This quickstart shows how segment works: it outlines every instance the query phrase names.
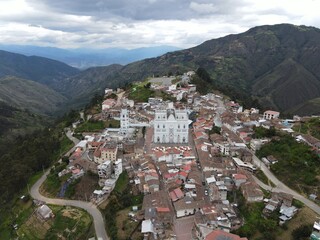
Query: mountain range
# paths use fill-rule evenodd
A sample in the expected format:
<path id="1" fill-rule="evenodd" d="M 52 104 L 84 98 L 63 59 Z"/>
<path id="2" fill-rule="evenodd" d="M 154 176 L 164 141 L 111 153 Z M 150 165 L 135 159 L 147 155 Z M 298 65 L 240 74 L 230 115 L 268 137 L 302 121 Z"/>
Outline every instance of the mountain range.
<path id="1" fill-rule="evenodd" d="M 141 81 L 148 77 L 156 75 L 178 74 L 201 67 L 210 74 L 211 80 L 208 89 L 217 87 L 227 94 L 232 92 L 245 97 L 257 100 L 264 109 L 268 108 L 286 113 L 303 115 L 320 113 L 320 30 L 314 27 L 298 26 L 287 24 L 261 26 L 253 28 L 245 32 L 207 41 L 193 48 L 166 53 L 158 57 L 150 58 L 131 63 L 124 66 L 115 64 L 104 67 L 94 67 L 83 70 L 71 67 L 64 63 L 42 57 L 30 56 L 0 51 L 0 82 L 1 86 L 0 99 L 8 104 L 18 108 L 25 108 L 37 113 L 51 115 L 55 112 L 70 108 L 81 107 L 89 101 L 95 93 L 102 93 L 105 87 L 115 88 L 134 81 Z"/>
<path id="2" fill-rule="evenodd" d="M 124 65 L 136 61 L 147 58 L 156 57 L 171 51 L 181 50 L 176 47 L 163 45 L 163 46 L 148 47 L 132 49 L 116 48 L 94 49 L 86 49 L 82 48 L 72 49 L 66 49 L 51 47 L 44 47 L 28 45 L 10 45 L 0 44 L 0 49 L 10 52 L 21 54 L 28 56 L 38 56 L 52 59 L 63 62 L 71 66 L 81 69 L 97 66 L 104 66 L 114 64 L 119 64 Z"/>
<path id="3" fill-rule="evenodd" d="M 314 27 L 298 26 L 288 24 L 270 25 L 256 27 L 245 32 L 207 41 L 200 45 L 189 49 L 167 53 L 159 57 L 147 59 L 126 65 L 112 75 L 101 78 L 101 84 L 97 83 L 100 87 L 112 80 L 114 82 L 128 82 L 140 80 L 153 75 L 165 75 L 169 72 L 174 73 L 180 73 L 190 70 L 195 70 L 200 67 L 204 68 L 210 75 L 212 79 L 212 85 L 218 86 L 222 89 L 227 89 L 226 94 L 232 91 L 257 100 L 264 109 L 270 108 L 288 114 L 320 114 L 320 30 Z M 101 68 L 94 74 L 99 75 L 98 71 L 102 72 L 106 69 Z"/>

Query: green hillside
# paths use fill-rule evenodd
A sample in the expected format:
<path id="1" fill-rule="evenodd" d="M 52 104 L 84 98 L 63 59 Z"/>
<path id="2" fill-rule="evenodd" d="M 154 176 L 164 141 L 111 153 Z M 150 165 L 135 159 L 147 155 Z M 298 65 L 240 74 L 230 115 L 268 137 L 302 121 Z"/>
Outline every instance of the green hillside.
<path id="1" fill-rule="evenodd" d="M 111 83 L 122 83 L 142 80 L 147 77 L 155 75 L 165 75 L 169 73 L 177 74 L 190 70 L 195 70 L 200 67 L 204 68 L 210 74 L 213 84 L 227 93 L 231 91 L 243 98 L 251 97 L 258 98 L 263 107 L 276 109 L 290 113 L 319 113 L 319 103 L 316 99 L 320 97 L 320 30 L 314 27 L 298 26 L 287 24 L 255 27 L 245 32 L 207 41 L 196 47 L 180 51 L 171 52 L 159 57 L 147 59 L 126 65 L 113 74 L 105 74 L 106 68 L 95 69 L 95 76 L 99 76 L 100 87 L 104 87 Z M 73 78 L 73 82 L 77 82 L 79 77 L 79 86 L 81 89 L 81 72 L 77 77 Z M 308 110 L 301 112 L 301 106 Z"/>
<path id="2" fill-rule="evenodd" d="M 11 76 L 0 78 L 0 101 L 5 102 L 10 105 L 20 109 L 26 109 L 33 113 L 49 115 L 52 115 L 61 108 L 63 107 L 63 105 L 67 100 L 65 97 L 44 85 L 36 82 Z"/>
<path id="3" fill-rule="evenodd" d="M 21 110 L 11 106 L 1 101 L 0 102 L 0 149 L 2 146 L 2 144 L 8 140 L 12 140 L 15 136 L 24 135 L 30 133 L 41 128 L 48 123 L 48 119 L 42 116 L 37 115 L 33 114 L 28 111 Z"/>
<path id="4" fill-rule="evenodd" d="M 58 89 L 62 82 L 68 77 L 76 74 L 80 71 L 78 69 L 68 66 L 67 64 L 50 59 L 41 57 L 33 56 L 29 57 L 19 54 L 4 51 L 0 50 L 0 77 L 7 76 L 15 76 L 20 78 L 32 80 L 46 85 L 54 89 Z"/>

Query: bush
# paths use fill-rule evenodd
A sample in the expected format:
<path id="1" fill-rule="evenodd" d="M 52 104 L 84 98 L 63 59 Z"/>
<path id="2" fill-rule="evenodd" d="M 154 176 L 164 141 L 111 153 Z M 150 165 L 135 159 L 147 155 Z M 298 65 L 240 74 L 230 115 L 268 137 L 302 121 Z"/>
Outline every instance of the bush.
<path id="1" fill-rule="evenodd" d="M 310 236 L 312 232 L 312 227 L 308 225 L 303 225 L 299 227 L 294 230 L 293 230 L 292 234 L 293 240 L 305 240 L 309 239 Z"/>

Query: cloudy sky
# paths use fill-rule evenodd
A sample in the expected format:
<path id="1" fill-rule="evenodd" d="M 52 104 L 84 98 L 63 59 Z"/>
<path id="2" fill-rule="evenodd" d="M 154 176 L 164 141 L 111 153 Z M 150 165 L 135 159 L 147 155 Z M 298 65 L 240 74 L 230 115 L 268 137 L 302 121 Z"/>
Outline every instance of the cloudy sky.
<path id="1" fill-rule="evenodd" d="M 0 43 L 7 44 L 21 44 L 67 48 L 83 47 L 88 48 L 103 48 L 112 47 L 133 48 L 149 46 L 168 45 L 184 48 L 195 46 L 206 40 L 245 31 L 254 26 L 267 24 L 288 23 L 320 27 L 320 0 L 270 0 L 266 1 L 260 0 L 0 0 Z"/>

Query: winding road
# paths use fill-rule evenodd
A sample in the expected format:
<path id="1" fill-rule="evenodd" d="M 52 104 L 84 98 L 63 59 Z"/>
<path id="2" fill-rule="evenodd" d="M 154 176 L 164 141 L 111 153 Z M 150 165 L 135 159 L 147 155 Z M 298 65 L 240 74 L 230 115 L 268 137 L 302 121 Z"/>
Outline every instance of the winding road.
<path id="1" fill-rule="evenodd" d="M 42 184 L 45 180 L 50 171 L 49 169 L 32 187 L 30 190 L 30 195 L 35 199 L 46 202 L 48 204 L 58 205 L 65 206 L 72 206 L 84 209 L 85 210 L 92 216 L 94 224 L 96 235 L 98 239 L 109 240 L 109 239 L 106 232 L 105 227 L 104 219 L 101 213 L 96 206 L 90 202 L 86 202 L 74 200 L 56 199 L 52 198 L 48 198 L 40 194 L 39 189 Z"/>
<path id="2" fill-rule="evenodd" d="M 39 189 L 43 183 L 46 179 L 50 171 L 50 168 L 32 187 L 30 190 L 30 194 L 33 198 L 47 203 L 48 204 L 58 205 L 65 206 L 72 206 L 84 209 L 85 210 L 92 216 L 95 230 L 96 236 L 99 240 L 109 240 L 108 236 L 105 229 L 105 224 L 104 219 L 101 213 L 97 207 L 97 206 L 90 202 L 87 202 L 75 200 L 68 200 L 62 199 L 48 198 L 42 195 L 39 191 Z M 71 131 L 69 130 L 66 134 L 69 139 L 73 141 L 75 145 L 80 141 L 71 135 Z M 74 151 L 75 147 L 73 147 L 64 155 L 69 155 L 70 153 Z"/>
<path id="3" fill-rule="evenodd" d="M 265 184 L 255 177 L 254 178 L 257 184 L 262 188 L 269 191 L 276 192 L 283 192 L 291 194 L 294 198 L 300 201 L 319 215 L 320 215 L 320 206 L 301 195 L 287 186 L 276 177 L 267 167 L 257 156 L 256 157 L 252 151 L 251 152 L 253 155 L 253 161 L 255 165 L 259 167 L 268 178 L 270 180 L 277 186 L 273 187 L 272 187 Z"/>

